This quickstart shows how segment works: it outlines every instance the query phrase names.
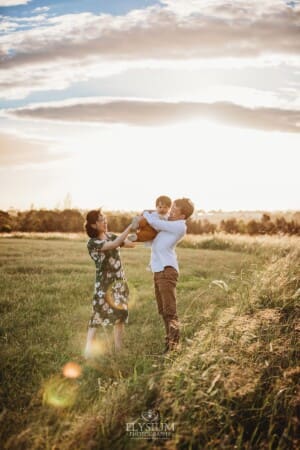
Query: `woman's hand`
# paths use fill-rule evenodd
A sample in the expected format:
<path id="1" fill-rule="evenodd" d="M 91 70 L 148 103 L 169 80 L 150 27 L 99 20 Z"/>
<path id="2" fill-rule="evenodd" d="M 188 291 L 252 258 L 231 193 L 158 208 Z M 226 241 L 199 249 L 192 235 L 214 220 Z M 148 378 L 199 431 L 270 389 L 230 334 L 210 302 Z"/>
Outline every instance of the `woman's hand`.
<path id="1" fill-rule="evenodd" d="M 131 240 L 126 239 L 124 242 L 124 245 L 121 247 L 126 248 L 135 248 L 136 246 L 135 242 L 129 241 Z"/>
<path id="2" fill-rule="evenodd" d="M 106 243 L 102 246 L 101 251 L 105 251 L 114 249 L 121 246 L 124 242 L 131 230 L 131 223 L 130 225 L 126 227 L 126 228 L 115 240 L 111 241 L 105 242 Z"/>
<path id="3" fill-rule="evenodd" d="M 139 228 L 139 224 L 140 220 L 144 217 L 140 215 L 134 217 L 131 223 L 131 231 L 135 231 Z"/>

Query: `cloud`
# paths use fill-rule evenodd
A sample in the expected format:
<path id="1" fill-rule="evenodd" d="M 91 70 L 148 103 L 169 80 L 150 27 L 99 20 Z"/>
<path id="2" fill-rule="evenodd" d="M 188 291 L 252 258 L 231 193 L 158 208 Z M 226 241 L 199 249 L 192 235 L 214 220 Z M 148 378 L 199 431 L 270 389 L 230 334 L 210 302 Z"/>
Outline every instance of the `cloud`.
<path id="1" fill-rule="evenodd" d="M 300 111 L 271 108 L 250 108 L 227 102 L 206 103 L 186 102 L 172 102 L 125 100 L 109 100 L 89 99 L 88 101 L 76 100 L 61 102 L 11 110 L 7 113 L 19 118 L 44 119 L 59 121 L 94 122 L 113 124 L 123 124 L 137 126 L 160 126 L 191 119 L 207 119 L 233 126 L 263 130 L 296 133 L 300 131 Z"/>
<path id="2" fill-rule="evenodd" d="M 282 6 L 297 7 L 299 3 L 299 0 L 289 2 L 282 0 L 251 0 L 251 2 L 244 0 L 236 0 L 233 2 L 226 2 L 223 0 L 188 0 L 190 1 L 182 0 L 161 0 L 161 3 L 166 6 L 167 9 L 182 15 L 186 15 L 200 13 L 204 11 L 209 12 L 217 10 L 225 15 L 229 13 L 239 15 L 241 11 L 251 14 L 253 10 L 257 13 L 266 13 L 271 9 L 276 9 L 281 10 Z"/>
<path id="3" fill-rule="evenodd" d="M 38 27 L 46 23 L 46 15 L 40 14 L 39 15 L 28 17 L 15 17 L 11 18 L 10 16 L 0 16 L 1 21 L 0 26 L 0 32 L 2 35 L 6 35 L 10 32 L 21 31 L 19 30 L 31 28 Z"/>
<path id="4" fill-rule="evenodd" d="M 207 14 L 191 15 L 184 19 L 171 11 L 155 8 L 129 13 L 125 16 L 119 17 L 104 15 L 97 16 L 90 13 L 72 14 L 48 19 L 48 25 L 53 25 L 39 30 L 29 30 L 11 36 L 3 42 L 2 50 L 14 52 L 13 57 L 9 53 L 2 60 L 2 69 L 10 68 L 18 64 L 24 65 L 64 59 L 77 60 L 91 56 L 114 60 L 119 58 L 126 59 L 176 59 L 226 57 L 253 57 L 265 54 L 296 54 L 300 51 L 299 34 L 299 14 L 285 7 L 270 10 L 267 15 L 255 14 L 255 10 L 251 11 L 238 10 L 227 7 L 227 15 L 216 8 L 212 11 L 213 15 Z"/>
<path id="5" fill-rule="evenodd" d="M 33 12 L 46 12 L 50 10 L 50 7 L 46 6 L 42 7 L 38 7 L 33 10 Z"/>
<path id="6" fill-rule="evenodd" d="M 11 134 L 0 132 L 0 168 L 6 168 L 36 164 L 42 164 L 56 161 L 66 157 L 65 153 L 55 153 L 49 150 L 47 145 L 43 142 L 38 140 L 18 136 Z"/>
<path id="7" fill-rule="evenodd" d="M 3 17 L 2 20 L 0 24 L 0 32 L 6 32 L 10 30 L 14 30 L 18 27 L 18 23 L 15 21 L 7 20 L 3 20 Z"/>
<path id="8" fill-rule="evenodd" d="M 189 10 L 183 14 L 178 7 L 179 3 L 182 9 L 187 2 L 165 2 L 165 7 L 155 7 L 132 11 L 123 16 L 97 15 L 89 13 L 71 14 L 45 19 L 42 27 L 5 34 L 0 41 L 0 64 L 1 68 L 0 87 L 4 95 L 12 95 L 11 89 L 7 92 L 1 83 L 17 81 L 22 77 L 27 84 L 34 72 L 36 77 L 35 83 L 31 83 L 33 89 L 46 83 L 53 88 L 57 69 L 63 68 L 62 80 L 70 84 L 70 77 L 74 80 L 88 79 L 95 66 L 100 63 L 97 76 L 101 76 L 101 65 L 126 64 L 149 61 L 179 61 L 233 58 L 239 59 L 248 58 L 255 59 L 277 57 L 281 61 L 292 57 L 296 58 L 300 50 L 299 27 L 300 22 L 299 8 L 289 8 L 282 2 L 255 2 L 237 1 L 232 4 L 224 1 L 192 2 L 198 6 L 197 11 Z M 24 88 L 23 96 L 28 92 L 28 88 Z M 173 6 L 177 3 L 177 9 Z"/>
<path id="9" fill-rule="evenodd" d="M 32 0 L 0 0 L 0 7 L 6 7 L 20 5 L 26 4 L 30 2 Z"/>

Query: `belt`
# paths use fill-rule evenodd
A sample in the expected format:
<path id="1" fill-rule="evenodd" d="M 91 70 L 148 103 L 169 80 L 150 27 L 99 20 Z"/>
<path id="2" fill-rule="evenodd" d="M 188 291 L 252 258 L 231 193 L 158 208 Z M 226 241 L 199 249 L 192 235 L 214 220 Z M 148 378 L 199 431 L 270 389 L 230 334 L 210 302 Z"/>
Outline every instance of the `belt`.
<path id="1" fill-rule="evenodd" d="M 155 273 L 162 273 L 165 269 L 170 268 L 174 269 L 177 273 L 177 269 L 176 271 L 175 267 L 168 265 L 169 266 L 164 266 L 164 269 L 162 271 L 154 272 Z"/>

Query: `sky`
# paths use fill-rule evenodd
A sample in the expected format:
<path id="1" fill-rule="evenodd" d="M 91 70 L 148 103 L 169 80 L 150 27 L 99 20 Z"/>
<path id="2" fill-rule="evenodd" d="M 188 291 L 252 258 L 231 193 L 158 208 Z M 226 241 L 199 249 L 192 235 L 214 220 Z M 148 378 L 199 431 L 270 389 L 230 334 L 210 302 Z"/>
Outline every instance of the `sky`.
<path id="1" fill-rule="evenodd" d="M 190 197 L 198 210 L 299 210 L 300 124 L 300 1 L 268 0 L 116 0 L 0 0 L 0 209 L 62 208 L 66 197 L 71 198 L 73 207 L 90 209 L 101 206 L 108 210 L 141 210 L 154 207 L 156 198 L 162 194 L 173 198 Z"/>

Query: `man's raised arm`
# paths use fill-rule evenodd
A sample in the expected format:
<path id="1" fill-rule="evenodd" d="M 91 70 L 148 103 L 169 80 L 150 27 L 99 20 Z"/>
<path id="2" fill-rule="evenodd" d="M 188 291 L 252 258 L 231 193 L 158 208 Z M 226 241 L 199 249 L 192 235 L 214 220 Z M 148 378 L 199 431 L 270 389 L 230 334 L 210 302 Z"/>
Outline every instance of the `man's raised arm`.
<path id="1" fill-rule="evenodd" d="M 143 214 L 143 215 L 147 221 L 155 230 L 160 231 L 165 231 L 173 233 L 177 233 L 181 231 L 182 229 L 182 220 L 176 220 L 172 221 L 162 220 L 158 218 L 157 218 L 155 214 L 148 213 L 146 210 Z"/>

